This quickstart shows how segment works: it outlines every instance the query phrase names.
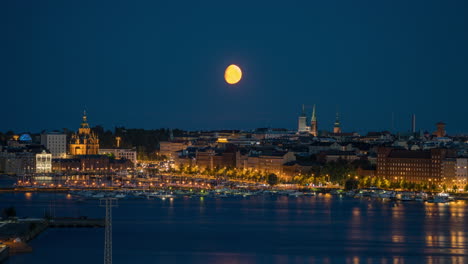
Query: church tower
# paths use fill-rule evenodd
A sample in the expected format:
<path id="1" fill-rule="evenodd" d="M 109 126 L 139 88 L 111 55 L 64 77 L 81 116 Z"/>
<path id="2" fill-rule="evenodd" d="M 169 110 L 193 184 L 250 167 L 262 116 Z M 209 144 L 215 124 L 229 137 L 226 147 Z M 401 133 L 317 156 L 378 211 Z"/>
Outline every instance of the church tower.
<path id="1" fill-rule="evenodd" d="M 79 129 L 78 128 L 78 133 L 73 134 L 71 138 L 69 146 L 69 150 L 71 155 L 97 155 L 99 150 L 99 140 L 96 134 L 92 132 L 87 120 L 86 110 L 84 112 L 81 125 Z"/>
<path id="2" fill-rule="evenodd" d="M 339 117 L 339 113 L 337 111 L 336 115 L 336 119 L 334 124 L 333 133 L 341 133 L 341 130 Z"/>
<path id="3" fill-rule="evenodd" d="M 305 108 L 303 104 L 302 107 L 302 112 L 300 116 L 299 115 L 298 124 L 298 133 L 307 132 L 307 123 L 306 119 L 307 119 L 305 112 Z"/>
<path id="4" fill-rule="evenodd" d="M 316 116 L 316 112 L 315 103 L 313 106 L 312 116 L 311 119 L 310 134 L 315 137 L 319 136 L 318 135 L 318 125 Z"/>

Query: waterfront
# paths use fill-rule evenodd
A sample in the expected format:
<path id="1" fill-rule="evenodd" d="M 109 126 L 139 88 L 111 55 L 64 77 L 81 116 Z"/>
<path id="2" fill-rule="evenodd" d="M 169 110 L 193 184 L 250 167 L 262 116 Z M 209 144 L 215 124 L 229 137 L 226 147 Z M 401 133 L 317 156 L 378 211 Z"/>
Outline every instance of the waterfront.
<path id="1" fill-rule="evenodd" d="M 241 198 L 179 198 L 163 200 L 119 200 L 119 207 L 114 210 L 114 263 L 466 263 L 468 256 L 466 222 L 468 218 L 468 205 L 464 200 L 446 204 L 439 204 L 412 202 L 393 203 L 367 199 L 355 199 L 321 194 L 313 197 L 263 196 Z M 31 242 L 33 253 L 14 256 L 6 263 L 12 264 L 29 263 L 103 263 L 103 229 L 67 229 L 49 229 Z M 1 193 L 0 199 L 5 206 L 15 205 L 19 216 L 42 217 L 47 210 L 57 216 L 76 216 L 103 217 L 104 211 L 97 200 L 78 202 L 67 194 L 51 193 Z"/>

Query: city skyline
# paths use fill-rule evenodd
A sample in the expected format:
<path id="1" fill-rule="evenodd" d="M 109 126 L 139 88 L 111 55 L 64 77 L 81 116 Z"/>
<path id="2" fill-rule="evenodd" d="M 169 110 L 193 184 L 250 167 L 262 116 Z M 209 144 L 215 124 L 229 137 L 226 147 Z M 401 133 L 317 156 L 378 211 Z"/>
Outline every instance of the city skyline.
<path id="1" fill-rule="evenodd" d="M 433 124 L 432 127 L 427 129 L 418 127 L 417 118 L 414 114 L 407 118 L 406 123 L 407 128 L 400 130 L 394 125 L 397 124 L 396 119 L 392 112 L 391 123 L 387 129 L 380 129 L 375 130 L 363 128 L 356 130 L 347 130 L 345 125 L 343 129 L 343 124 L 341 119 L 342 113 L 337 111 L 332 122 L 321 122 L 315 110 L 317 105 L 312 106 L 314 109 L 309 113 L 306 109 L 304 104 L 300 115 L 296 115 L 296 127 L 283 127 L 261 126 L 249 128 L 215 128 L 185 129 L 181 127 L 154 127 L 150 128 L 142 127 L 131 127 L 124 125 L 117 125 L 110 127 L 105 126 L 100 123 L 95 123 L 91 125 L 91 128 L 98 126 L 102 127 L 106 130 L 113 130 L 119 127 L 124 127 L 130 129 L 179 129 L 187 131 L 204 131 L 229 130 L 252 131 L 260 128 L 283 129 L 287 129 L 290 131 L 298 131 L 297 122 L 297 118 L 304 116 L 307 127 L 309 130 L 312 116 L 316 117 L 315 124 L 319 123 L 317 132 L 327 131 L 334 133 L 337 120 L 339 119 L 338 127 L 341 129 L 339 133 L 347 133 L 354 132 L 364 134 L 371 132 L 375 132 L 388 131 L 395 134 L 402 133 L 412 132 L 413 126 L 414 124 L 416 133 L 422 133 L 427 132 L 431 134 L 437 130 L 437 123 L 442 122 L 446 124 L 443 120 Z M 69 131 L 73 131 L 75 127 L 52 128 L 42 128 L 38 130 L 27 129 L 21 130 L 8 129 L 0 132 L 3 133 L 10 131 L 17 133 L 40 133 L 41 131 L 50 132 L 56 131 L 63 132 L 64 128 Z M 449 136 L 467 135 L 466 131 L 459 133 L 448 133 Z M 86 109 L 81 113 L 82 117 L 87 116 Z"/>
<path id="2" fill-rule="evenodd" d="M 216 2 L 191 3 L 181 6 L 171 3 L 144 2 L 140 4 L 111 2 L 49 3 L 7 1 L 1 11 L 2 22 L 0 26 L 6 41 L 0 43 L 0 82 L 5 100 L 0 106 L 0 110 L 6 114 L 0 126 L 2 132 L 10 129 L 22 131 L 49 129 L 71 128 L 83 109 L 87 109 L 93 117 L 93 123 L 109 128 L 122 126 L 148 129 L 166 127 L 194 130 L 217 129 L 250 129 L 258 127 L 276 127 L 295 128 L 301 104 L 317 104 L 317 115 L 322 128 L 332 127 L 337 106 L 340 113 L 343 131 L 374 131 L 390 129 L 394 112 L 394 127 L 399 131 L 409 130 L 411 114 L 418 116 L 417 127 L 429 131 L 437 121 L 446 121 L 450 135 L 468 131 L 464 98 L 468 96 L 467 64 L 468 24 L 464 18 L 468 7 L 462 0 L 442 5 L 438 1 L 404 2 L 380 3 L 370 1 L 359 3 L 303 2 L 287 3 L 270 1 L 268 5 L 240 1 L 236 6 Z M 225 68 L 231 64 L 239 65 L 243 72 L 243 79 L 235 85 L 228 85 L 223 78 Z"/>

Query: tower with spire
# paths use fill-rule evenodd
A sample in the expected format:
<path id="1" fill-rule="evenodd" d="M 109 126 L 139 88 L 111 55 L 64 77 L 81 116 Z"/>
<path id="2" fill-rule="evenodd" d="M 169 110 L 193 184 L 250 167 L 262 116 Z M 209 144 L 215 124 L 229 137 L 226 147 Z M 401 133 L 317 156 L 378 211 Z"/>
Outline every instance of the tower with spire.
<path id="1" fill-rule="evenodd" d="M 72 135 L 69 146 L 70 154 L 73 155 L 94 155 L 98 154 L 99 148 L 99 140 L 96 134 L 92 132 L 87 120 L 87 116 L 86 111 L 84 111 L 80 128 L 79 127 L 78 132 Z"/>
<path id="2" fill-rule="evenodd" d="M 337 111 L 336 116 L 335 122 L 334 124 L 333 133 L 339 133 L 343 132 L 341 130 L 339 117 L 339 113 Z"/>
<path id="3" fill-rule="evenodd" d="M 306 106 L 302 105 L 302 112 L 298 119 L 298 133 L 308 132 L 307 121 L 307 117 L 305 111 L 305 107 Z"/>
<path id="4" fill-rule="evenodd" d="M 313 107 L 311 119 L 310 132 L 311 135 L 315 137 L 319 136 L 318 135 L 318 125 L 316 115 L 316 108 L 314 103 Z"/>

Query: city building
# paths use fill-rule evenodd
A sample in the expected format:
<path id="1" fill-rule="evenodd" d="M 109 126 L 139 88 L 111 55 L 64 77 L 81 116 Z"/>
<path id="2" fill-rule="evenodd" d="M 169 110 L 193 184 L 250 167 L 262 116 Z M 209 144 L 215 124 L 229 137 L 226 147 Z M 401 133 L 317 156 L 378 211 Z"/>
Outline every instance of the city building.
<path id="1" fill-rule="evenodd" d="M 18 175 L 23 174 L 33 174 L 37 172 L 37 163 L 36 165 L 37 156 L 44 153 L 48 156 L 52 154 L 45 152 L 45 147 L 41 145 L 37 144 L 27 144 L 29 145 L 24 145 L 12 147 L 10 146 L 3 148 L 0 154 L 0 171 L 7 174 L 14 174 Z M 38 166 L 40 167 L 39 171 L 40 173 L 43 167 L 48 168 L 45 164 Z"/>
<path id="2" fill-rule="evenodd" d="M 428 150 L 419 150 L 415 151 L 403 149 L 384 147 L 378 148 L 377 165 L 377 176 L 386 178 L 391 181 L 398 181 L 403 180 L 416 183 L 425 184 L 429 184 L 453 186 L 455 182 L 455 159 L 456 151 L 451 149 L 436 148 Z"/>
<path id="3" fill-rule="evenodd" d="M 137 151 L 132 149 L 120 149 L 116 148 L 118 149 L 99 149 L 99 154 L 102 155 L 112 155 L 117 159 L 125 159 L 129 160 L 134 164 L 138 163 L 137 162 Z"/>
<path id="4" fill-rule="evenodd" d="M 164 155 L 171 159 L 175 159 L 177 156 L 179 151 L 183 150 L 192 144 L 187 140 L 174 140 L 172 141 L 161 141 L 160 144 L 160 152 L 159 150 L 160 155 Z"/>
<path id="5" fill-rule="evenodd" d="M 69 149 L 71 155 L 94 155 L 98 154 L 99 150 L 99 140 L 96 134 L 92 132 L 90 127 L 87 121 L 87 116 L 85 111 L 84 113 L 82 122 L 80 127 L 77 133 L 73 134 L 70 140 Z"/>
<path id="6" fill-rule="evenodd" d="M 52 170 L 55 172 L 105 172 L 131 169 L 135 168 L 133 164 L 130 160 L 124 159 L 119 160 L 111 158 L 105 155 L 79 155 L 75 158 L 67 159 L 52 159 Z"/>
<path id="7" fill-rule="evenodd" d="M 41 153 L 37 153 L 35 156 L 36 160 L 35 164 L 36 168 L 36 173 L 48 173 L 52 172 L 52 156 L 54 156 L 50 153 L 47 153 L 44 149 Z"/>
<path id="8" fill-rule="evenodd" d="M 302 105 L 302 112 L 298 119 L 298 132 L 301 133 L 308 132 L 307 121 L 307 117 L 305 111 L 305 107 L 306 106 Z"/>
<path id="9" fill-rule="evenodd" d="M 355 151 L 332 150 L 331 150 L 327 150 L 329 151 L 323 151 L 317 154 L 317 160 L 319 161 L 328 163 L 329 162 L 335 161 L 335 162 L 340 160 L 345 161 L 351 162 L 355 160 L 359 159 L 359 157 L 356 153 Z"/>
<path id="10" fill-rule="evenodd" d="M 51 153 L 53 158 L 65 158 L 67 154 L 67 141 L 66 134 L 58 132 L 48 132 L 50 133 L 45 133 L 41 134 L 41 144 L 47 148 L 50 152 Z"/>
<path id="11" fill-rule="evenodd" d="M 202 170 L 206 169 L 223 168 L 234 168 L 236 165 L 236 149 L 234 148 L 223 149 L 219 149 L 209 147 L 205 148 L 199 149 L 196 152 L 195 161 L 197 166 Z"/>
<path id="12" fill-rule="evenodd" d="M 287 180 L 292 180 L 294 176 L 308 174 L 312 174 L 314 166 L 321 166 L 317 163 L 308 161 L 309 162 L 299 161 L 293 161 L 283 164 L 283 177 Z"/>
<path id="13" fill-rule="evenodd" d="M 466 185 L 466 184 L 468 180 L 468 158 L 464 157 L 460 157 L 456 159 L 456 166 L 455 164 L 456 172 L 456 178 L 457 182 L 462 184 L 463 186 Z"/>
<path id="14" fill-rule="evenodd" d="M 274 173 L 280 177 L 284 177 L 283 170 L 283 165 L 289 162 L 297 160 L 293 152 L 286 151 L 268 150 L 262 150 L 258 151 L 243 152 L 241 150 L 236 156 L 236 168 L 243 169 L 254 170 L 263 172 Z"/>

